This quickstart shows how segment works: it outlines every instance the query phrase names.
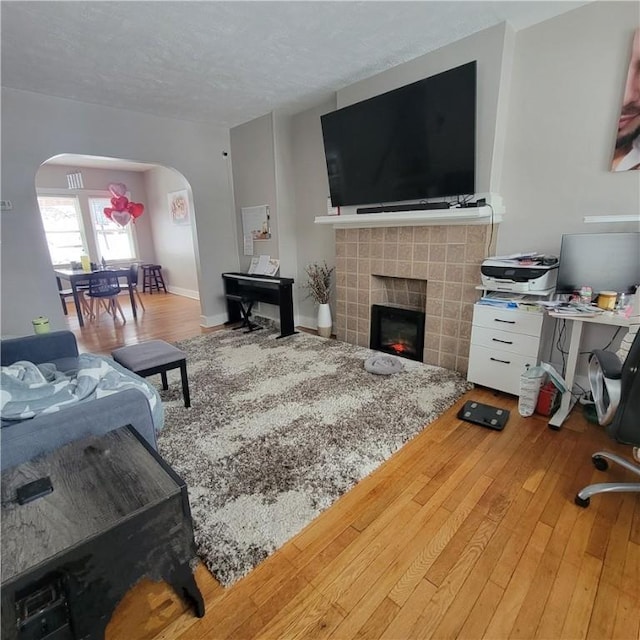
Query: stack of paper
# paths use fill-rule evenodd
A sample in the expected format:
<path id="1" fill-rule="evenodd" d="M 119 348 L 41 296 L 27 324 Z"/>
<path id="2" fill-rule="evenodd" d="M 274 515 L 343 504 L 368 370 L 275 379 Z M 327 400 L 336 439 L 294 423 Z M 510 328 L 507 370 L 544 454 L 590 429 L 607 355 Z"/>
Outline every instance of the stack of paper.
<path id="1" fill-rule="evenodd" d="M 527 252 L 525 253 L 517 253 L 501 256 L 493 256 L 487 259 L 491 260 L 503 262 L 507 264 L 537 263 L 545 256 L 544 254 L 537 252 Z"/>
<path id="2" fill-rule="evenodd" d="M 537 310 L 539 299 L 533 296 L 508 292 L 491 292 L 479 299 L 478 304 L 496 307 L 513 309 L 516 308 L 523 308 L 529 310 Z"/>
<path id="3" fill-rule="evenodd" d="M 278 273 L 279 267 L 279 260 L 266 255 L 261 255 L 258 257 L 253 257 L 249 267 L 248 274 L 274 276 Z"/>
<path id="4" fill-rule="evenodd" d="M 478 302 L 478 304 L 483 305 L 495 307 L 506 308 L 518 308 L 518 303 L 514 301 L 510 300 L 502 300 L 489 297 L 482 297 Z"/>
<path id="5" fill-rule="evenodd" d="M 553 308 L 553 312 L 560 315 L 565 316 L 593 317 L 603 312 L 603 310 L 595 306 L 591 305 L 575 303 L 571 303 L 569 304 L 565 303 L 561 305 Z"/>

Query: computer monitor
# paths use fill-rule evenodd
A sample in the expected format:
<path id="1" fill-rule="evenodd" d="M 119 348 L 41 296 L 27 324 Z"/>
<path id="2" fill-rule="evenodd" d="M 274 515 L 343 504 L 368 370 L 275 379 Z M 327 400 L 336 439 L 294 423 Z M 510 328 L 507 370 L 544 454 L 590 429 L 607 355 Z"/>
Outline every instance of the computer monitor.
<path id="1" fill-rule="evenodd" d="M 556 293 L 569 294 L 577 292 L 584 286 L 590 286 L 595 296 L 601 291 L 614 291 L 618 293 L 633 293 L 640 282 L 640 232 L 623 232 L 619 233 L 598 233 L 566 234 L 562 237 Z"/>

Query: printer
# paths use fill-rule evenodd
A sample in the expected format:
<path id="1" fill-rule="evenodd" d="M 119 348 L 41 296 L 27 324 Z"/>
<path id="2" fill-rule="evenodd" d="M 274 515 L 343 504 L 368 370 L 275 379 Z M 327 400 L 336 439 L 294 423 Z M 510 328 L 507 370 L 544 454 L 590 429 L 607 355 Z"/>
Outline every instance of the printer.
<path id="1" fill-rule="evenodd" d="M 517 293 L 546 294 L 551 293 L 555 288 L 559 263 L 558 258 L 554 256 L 539 254 L 516 254 L 511 256 L 489 258 L 483 261 L 481 268 L 482 285 L 484 289 Z"/>

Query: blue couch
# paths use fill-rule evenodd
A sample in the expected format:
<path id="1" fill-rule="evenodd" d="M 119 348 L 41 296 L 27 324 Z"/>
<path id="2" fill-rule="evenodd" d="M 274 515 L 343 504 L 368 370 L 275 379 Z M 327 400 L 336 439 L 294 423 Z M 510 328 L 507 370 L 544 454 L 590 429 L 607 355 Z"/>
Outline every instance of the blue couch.
<path id="1" fill-rule="evenodd" d="M 31 459 L 38 455 L 48 453 L 65 444 L 90 435 L 100 435 L 130 423 L 149 443 L 153 448 L 157 449 L 156 432 L 162 428 L 163 411 L 158 392 L 147 381 L 110 360 L 113 367 L 147 385 L 157 397 L 157 410 L 153 414 L 146 396 L 139 390 L 127 389 L 106 397 L 79 402 L 55 413 L 41 415 L 21 421 L 2 421 L 0 432 L 0 468 L 4 470 Z M 25 360 L 36 364 L 53 363 L 59 371 L 67 372 L 77 369 L 78 348 L 74 334 L 68 331 L 50 333 L 3 340 L 0 344 L 1 366 L 7 366 L 21 360 Z"/>

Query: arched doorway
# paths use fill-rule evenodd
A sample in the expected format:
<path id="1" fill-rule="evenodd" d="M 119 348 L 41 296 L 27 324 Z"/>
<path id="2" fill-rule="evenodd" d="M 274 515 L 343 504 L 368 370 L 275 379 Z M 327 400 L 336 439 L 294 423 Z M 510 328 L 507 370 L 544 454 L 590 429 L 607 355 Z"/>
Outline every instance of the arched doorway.
<path id="1" fill-rule="evenodd" d="M 45 161 L 40 167 L 35 178 L 36 190 L 52 262 L 54 266 L 68 266 L 85 254 L 95 263 L 106 262 L 117 266 L 134 262 L 149 262 L 161 264 L 168 292 L 199 300 L 198 272 L 195 227 L 195 214 L 190 184 L 182 174 L 173 169 L 155 164 L 136 162 L 122 159 L 70 154 L 60 154 Z M 109 185 L 124 185 L 129 202 L 143 203 L 145 213 L 123 227 L 108 220 L 103 211 L 105 207 L 110 207 L 113 195 L 109 190 Z M 170 203 L 180 196 L 185 207 L 181 216 L 172 215 Z"/>

